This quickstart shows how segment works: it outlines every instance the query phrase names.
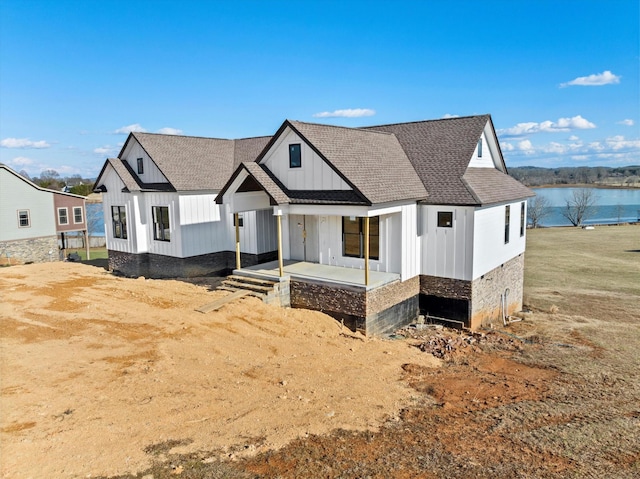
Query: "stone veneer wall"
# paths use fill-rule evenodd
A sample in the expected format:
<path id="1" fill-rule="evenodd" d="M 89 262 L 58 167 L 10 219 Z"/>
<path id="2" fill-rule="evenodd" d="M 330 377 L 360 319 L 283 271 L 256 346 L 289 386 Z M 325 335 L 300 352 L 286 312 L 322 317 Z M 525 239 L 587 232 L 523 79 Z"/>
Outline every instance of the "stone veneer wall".
<path id="1" fill-rule="evenodd" d="M 184 258 L 180 258 L 149 253 L 137 254 L 126 253 L 113 250 L 108 250 L 109 270 L 133 277 L 143 276 L 150 278 L 168 278 L 201 276 L 225 274 L 235 268 L 235 252 L 227 251 L 213 253 Z M 277 259 L 277 251 L 257 255 L 245 253 L 241 254 L 241 261 L 242 267 L 250 266 Z"/>
<path id="2" fill-rule="evenodd" d="M 57 235 L 20 240 L 0 242 L 0 264 L 5 265 L 12 264 L 39 263 L 53 261 L 60 261 L 58 241 Z"/>
<path id="3" fill-rule="evenodd" d="M 341 321 L 352 330 L 359 330 L 368 335 L 379 335 L 387 333 L 413 322 L 418 317 L 418 307 L 419 278 L 415 277 L 404 282 L 397 281 L 368 291 L 363 287 L 350 286 L 331 283 L 306 281 L 293 278 L 290 285 L 291 298 L 291 306 L 295 307 L 321 311 Z"/>
<path id="4" fill-rule="evenodd" d="M 507 297 L 507 315 L 522 310 L 524 267 L 524 253 L 523 253 L 473 281 L 472 286 L 471 328 L 475 329 L 490 322 L 502 322 L 501 297 L 508 288 L 509 290 Z"/>

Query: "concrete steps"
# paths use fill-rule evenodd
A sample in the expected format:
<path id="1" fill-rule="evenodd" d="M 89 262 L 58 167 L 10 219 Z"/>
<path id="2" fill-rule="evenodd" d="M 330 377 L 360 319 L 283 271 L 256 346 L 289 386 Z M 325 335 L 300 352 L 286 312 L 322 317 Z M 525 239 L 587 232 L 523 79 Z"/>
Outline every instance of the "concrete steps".
<path id="1" fill-rule="evenodd" d="M 222 281 L 221 285 L 217 289 L 231 292 L 234 294 L 243 291 L 250 295 L 260 298 L 264 302 L 268 304 L 278 304 L 282 306 L 289 306 L 290 302 L 289 297 L 289 284 L 288 279 L 284 284 L 283 282 L 252 276 L 236 274 L 232 274 Z"/>

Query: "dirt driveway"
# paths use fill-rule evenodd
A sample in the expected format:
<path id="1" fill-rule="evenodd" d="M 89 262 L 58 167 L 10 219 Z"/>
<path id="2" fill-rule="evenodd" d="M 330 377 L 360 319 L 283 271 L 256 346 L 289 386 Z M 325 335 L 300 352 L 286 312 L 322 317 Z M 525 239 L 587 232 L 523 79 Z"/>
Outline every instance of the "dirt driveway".
<path id="1" fill-rule="evenodd" d="M 202 286 L 179 281 L 116 278 L 100 268 L 71 263 L 51 263 L 0 268 L 1 376 L 2 478 L 83 477 L 140 471 L 149 466 L 151 458 L 144 448 L 169 440 L 180 445 L 171 452 L 216 451 L 212 457 L 236 457 L 282 446 L 294 438 L 326 433 L 336 428 L 373 430 L 413 401 L 417 393 L 402 378 L 405 362 L 433 369 L 440 361 L 400 341 L 369 340 L 342 327 L 323 313 L 266 306 L 255 298 L 245 298 L 205 315 L 193 310 L 223 294 Z"/>

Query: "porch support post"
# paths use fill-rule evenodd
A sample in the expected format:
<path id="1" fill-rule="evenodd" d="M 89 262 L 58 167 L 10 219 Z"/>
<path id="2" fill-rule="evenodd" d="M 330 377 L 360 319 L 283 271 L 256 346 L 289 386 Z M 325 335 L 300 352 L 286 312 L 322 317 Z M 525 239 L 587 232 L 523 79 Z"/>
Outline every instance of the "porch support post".
<path id="1" fill-rule="evenodd" d="M 278 214 L 277 219 L 277 224 L 278 256 L 279 274 L 280 278 L 284 276 L 283 265 L 282 242 L 282 231 L 281 220 L 282 216 Z"/>
<path id="2" fill-rule="evenodd" d="M 89 239 L 88 230 L 83 230 L 86 248 L 86 254 L 87 260 L 90 260 L 90 248 Z"/>
<path id="3" fill-rule="evenodd" d="M 240 245 L 240 241 L 239 218 L 239 213 L 234 213 L 235 230 L 236 248 L 236 269 L 241 269 L 241 264 Z"/>
<path id="4" fill-rule="evenodd" d="M 369 217 L 364 217 L 364 258 L 365 280 L 365 286 L 369 286 Z"/>

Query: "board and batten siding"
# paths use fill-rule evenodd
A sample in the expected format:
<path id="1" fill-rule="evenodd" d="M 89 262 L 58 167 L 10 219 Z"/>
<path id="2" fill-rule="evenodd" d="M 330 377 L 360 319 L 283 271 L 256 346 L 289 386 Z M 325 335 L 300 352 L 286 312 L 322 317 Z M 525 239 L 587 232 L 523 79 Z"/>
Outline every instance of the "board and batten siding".
<path id="1" fill-rule="evenodd" d="M 40 190 L 3 168 L 0 168 L 0 216 L 0 241 L 11 241 L 56 235 L 56 225 L 53 193 Z M 19 227 L 18 210 L 29 210 L 30 227 Z"/>
<path id="2" fill-rule="evenodd" d="M 525 251 L 526 237 L 526 226 L 522 236 L 520 236 L 520 216 L 522 200 L 483 208 L 477 208 L 474 215 L 475 229 L 473 248 L 473 280 L 498 267 Z M 509 242 L 505 244 L 505 206 L 510 204 L 510 225 Z M 525 222 L 526 220 L 526 208 L 525 210 Z"/>
<path id="3" fill-rule="evenodd" d="M 240 238 L 241 253 L 260 254 L 277 250 L 277 221 L 271 210 L 259 210 L 255 211 L 247 211 L 241 214 L 243 222 L 243 226 L 239 228 Z M 230 213 L 226 237 L 234 240 L 235 236 L 235 228 L 233 222 L 233 215 Z M 235 250 L 233 244 L 226 250 Z"/>
<path id="4" fill-rule="evenodd" d="M 107 249 L 127 253 L 137 253 L 135 221 L 140 221 L 138 215 L 135 214 L 133 195 L 127 193 L 123 193 L 124 184 L 113 168 L 109 164 L 104 173 L 102 179 L 102 184 L 106 187 L 107 192 L 103 194 L 103 214 L 105 226 Z M 112 211 L 112 206 L 124 206 L 126 215 L 127 227 L 127 239 L 114 238 L 113 234 Z"/>
<path id="5" fill-rule="evenodd" d="M 473 271 L 474 207 L 457 207 L 446 205 L 420 205 L 420 225 L 422 232 L 420 239 L 421 255 L 421 274 L 463 280 L 471 280 Z M 451 212 L 453 216 L 453 227 L 438 227 L 438 212 Z"/>
<path id="6" fill-rule="evenodd" d="M 144 183 L 168 183 L 168 181 L 135 138 L 132 138 L 132 141 L 127 146 L 126 150 L 123 152 L 122 159 L 127 161 L 127 162 L 133 171 L 140 179 Z M 137 159 L 142 157 L 143 163 L 143 174 L 137 174 Z"/>
<path id="7" fill-rule="evenodd" d="M 187 257 L 211 253 L 230 249 L 230 243 L 228 223 L 224 214 L 224 206 L 215 205 L 216 193 L 208 194 L 180 194 L 179 199 L 180 221 L 180 235 L 182 239 L 182 256 Z"/>
<path id="8" fill-rule="evenodd" d="M 350 186 L 307 144 L 295 133 L 291 129 L 287 128 L 261 161 L 289 190 L 351 190 Z M 301 144 L 301 168 L 290 168 L 289 161 L 289 144 Z"/>
<path id="9" fill-rule="evenodd" d="M 482 143 L 482 157 L 478 157 L 478 144 L 475 148 L 468 167 L 481 168 L 495 168 L 504 172 L 498 146 L 495 140 L 492 129 L 488 121 L 481 135 Z"/>
<path id="10" fill-rule="evenodd" d="M 416 203 L 402 206 L 401 217 L 401 243 L 392 243 L 394 249 L 400 249 L 402 254 L 401 280 L 404 281 L 420 274 L 420 251 L 418 239 L 418 216 L 418 207 Z"/>

